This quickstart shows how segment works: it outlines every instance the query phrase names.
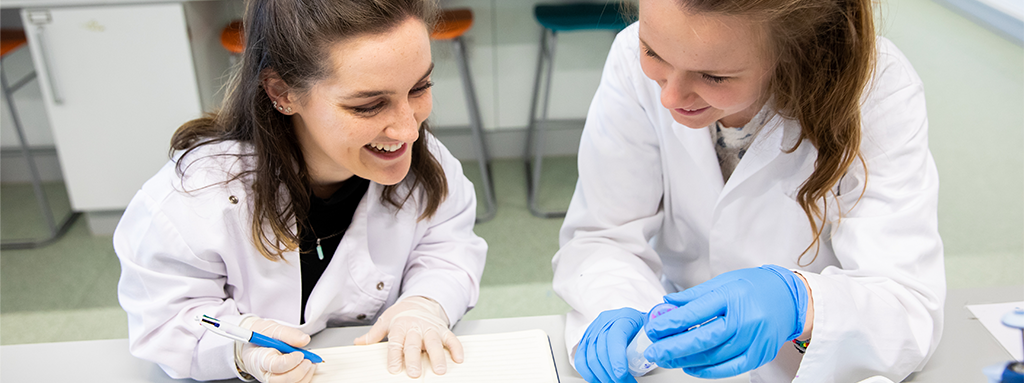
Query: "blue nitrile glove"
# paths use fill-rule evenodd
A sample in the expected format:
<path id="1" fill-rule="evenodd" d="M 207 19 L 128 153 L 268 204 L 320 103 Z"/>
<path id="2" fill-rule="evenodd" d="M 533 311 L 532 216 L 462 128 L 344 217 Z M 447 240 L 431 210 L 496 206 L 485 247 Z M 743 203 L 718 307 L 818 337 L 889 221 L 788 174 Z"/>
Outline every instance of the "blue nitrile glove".
<path id="1" fill-rule="evenodd" d="M 724 273 L 706 282 L 681 292 L 665 295 L 665 301 L 680 307 L 647 323 L 646 331 L 653 343 L 644 354 L 647 359 L 664 368 L 682 368 L 688 374 L 702 378 L 721 378 L 733 376 L 752 370 L 773 360 L 784 343 L 797 338 L 803 331 L 809 293 L 800 277 L 791 271 L 774 265 L 765 265 L 760 267 L 736 270 Z M 698 328 L 685 331 L 716 316 L 718 318 Z"/>
<path id="2" fill-rule="evenodd" d="M 644 321 L 644 314 L 632 308 L 622 308 L 602 312 L 588 327 L 583 337 L 577 346 L 574 359 L 576 369 L 585 380 L 591 383 L 636 382 L 635 378 L 629 373 L 626 355 L 627 346 L 632 339 L 642 328 Z"/>

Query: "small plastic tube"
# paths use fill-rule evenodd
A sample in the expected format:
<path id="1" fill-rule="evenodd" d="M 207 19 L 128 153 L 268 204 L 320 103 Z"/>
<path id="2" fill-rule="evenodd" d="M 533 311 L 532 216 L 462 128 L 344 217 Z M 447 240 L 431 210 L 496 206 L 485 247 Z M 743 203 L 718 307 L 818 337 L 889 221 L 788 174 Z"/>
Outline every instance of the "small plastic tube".
<path id="1" fill-rule="evenodd" d="M 667 303 L 662 303 L 654 306 L 648 313 L 644 325 L 627 347 L 627 353 L 628 367 L 631 374 L 635 377 L 643 376 L 658 366 L 655 363 L 648 360 L 644 357 L 644 352 L 653 342 L 648 338 L 644 329 L 649 321 L 677 308 L 677 306 Z"/>

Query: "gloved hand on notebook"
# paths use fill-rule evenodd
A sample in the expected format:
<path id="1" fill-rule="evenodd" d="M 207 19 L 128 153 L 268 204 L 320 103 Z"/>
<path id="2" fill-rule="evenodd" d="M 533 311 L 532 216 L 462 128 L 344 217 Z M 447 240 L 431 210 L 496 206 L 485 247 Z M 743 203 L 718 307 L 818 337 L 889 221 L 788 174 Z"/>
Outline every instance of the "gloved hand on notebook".
<path id="1" fill-rule="evenodd" d="M 440 304 L 428 298 L 416 296 L 403 299 L 387 309 L 378 319 L 367 334 L 356 338 L 355 344 L 362 345 L 379 342 L 386 336 L 388 340 L 388 370 L 393 374 L 399 373 L 404 365 L 408 377 L 416 378 L 421 375 L 421 351 L 426 350 L 434 373 L 440 375 L 448 371 L 444 348 L 448 348 L 455 363 L 462 363 L 464 357 L 462 345 L 458 339 L 449 329 L 448 318 Z"/>

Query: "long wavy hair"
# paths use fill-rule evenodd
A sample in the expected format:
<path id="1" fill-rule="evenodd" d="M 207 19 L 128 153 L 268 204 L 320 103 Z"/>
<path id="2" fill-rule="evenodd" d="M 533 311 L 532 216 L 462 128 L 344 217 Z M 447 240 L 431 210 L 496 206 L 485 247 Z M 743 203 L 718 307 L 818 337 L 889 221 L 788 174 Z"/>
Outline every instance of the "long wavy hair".
<path id="1" fill-rule="evenodd" d="M 677 0 L 680 6 L 691 12 L 750 17 L 760 27 L 767 43 L 766 50 L 773 68 L 764 97 L 771 98 L 777 113 L 786 118 L 799 121 L 801 127 L 800 140 L 786 152 L 794 152 L 804 140 L 815 146 L 817 154 L 813 172 L 798 190 L 797 201 L 806 214 L 814 235 L 813 241 L 800 256 L 800 260 L 814 247 L 814 255 L 808 265 L 816 259 L 827 214 L 827 198 L 855 160 L 864 162 L 860 152 L 861 132 L 861 97 L 871 75 L 875 61 L 875 37 L 871 0 Z"/>
<path id="2" fill-rule="evenodd" d="M 228 182 L 251 176 L 252 218 L 252 240 L 262 255 L 271 260 L 283 260 L 283 253 L 297 249 L 300 242 L 297 231 L 292 229 L 292 224 L 305 225 L 310 204 L 310 178 L 290 117 L 277 112 L 263 87 L 262 76 L 269 71 L 276 73 L 294 93 L 307 94 L 314 84 L 331 75 L 329 55 L 331 45 L 348 38 L 385 33 L 410 18 L 420 19 L 430 28 L 435 21 L 437 10 L 434 0 L 247 0 L 243 22 L 245 46 L 238 68 L 234 68 L 220 112 L 184 123 L 172 136 L 171 151 L 184 151 L 181 157 L 204 145 L 226 141 L 250 142 L 255 152 L 241 156 L 252 156 L 256 167 L 233 176 Z M 399 209 L 419 189 L 424 193 L 426 205 L 420 219 L 430 218 L 447 195 L 447 183 L 442 167 L 429 151 L 426 144 L 428 127 L 425 123 L 420 126 L 420 137 L 412 146 L 411 170 L 402 183 L 383 187 L 381 200 Z M 188 165 L 178 161 L 178 171 L 183 177 Z M 409 183 L 406 195 L 399 195 L 399 185 Z"/>

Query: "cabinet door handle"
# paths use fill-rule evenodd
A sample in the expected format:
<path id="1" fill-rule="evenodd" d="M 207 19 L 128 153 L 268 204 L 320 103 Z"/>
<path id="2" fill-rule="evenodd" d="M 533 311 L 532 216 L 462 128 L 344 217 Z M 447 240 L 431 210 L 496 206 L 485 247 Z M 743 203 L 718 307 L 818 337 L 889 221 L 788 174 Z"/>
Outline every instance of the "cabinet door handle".
<path id="1" fill-rule="evenodd" d="M 45 33 L 45 29 L 44 25 L 49 23 L 51 19 L 48 11 L 33 11 L 29 14 L 29 18 L 36 26 L 36 35 L 39 48 L 41 63 L 46 74 L 54 104 L 59 105 L 63 104 L 64 98 L 57 83 L 53 72 L 53 68 L 50 64 L 50 55 Z"/>

